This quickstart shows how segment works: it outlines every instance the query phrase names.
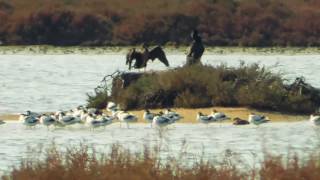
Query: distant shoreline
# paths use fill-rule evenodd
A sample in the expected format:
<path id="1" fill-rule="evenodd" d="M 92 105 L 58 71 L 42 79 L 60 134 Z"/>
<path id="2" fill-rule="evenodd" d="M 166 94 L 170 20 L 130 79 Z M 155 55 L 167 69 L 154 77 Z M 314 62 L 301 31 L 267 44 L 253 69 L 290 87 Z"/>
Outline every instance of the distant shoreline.
<path id="1" fill-rule="evenodd" d="M 60 46 L 38 45 L 31 45 L 29 46 L 0 46 L 0 55 L 15 55 L 34 54 L 57 55 L 79 54 L 88 55 L 100 55 L 113 53 L 117 54 L 121 54 L 126 53 L 129 49 L 134 48 L 140 49 L 142 46 Z M 248 54 L 253 55 L 307 55 L 320 55 L 320 47 L 232 47 L 234 46 L 226 47 L 222 47 L 206 46 L 205 55 L 217 54 L 218 55 Z M 169 54 L 182 54 L 185 52 L 187 52 L 188 46 L 163 46 L 165 51 Z"/>
<path id="2" fill-rule="evenodd" d="M 247 119 L 250 112 L 253 112 L 257 114 L 262 114 L 268 117 L 271 121 L 272 122 L 294 122 L 306 120 L 309 118 L 307 115 L 302 115 L 296 114 L 298 115 L 277 112 L 267 111 L 261 111 L 253 109 L 251 109 L 243 107 L 212 107 L 208 108 L 197 108 L 193 109 L 181 108 L 173 108 L 171 109 L 177 112 L 184 117 L 183 119 L 178 122 L 181 123 L 198 123 L 196 119 L 197 112 L 201 112 L 205 114 L 210 114 L 212 110 L 212 109 L 216 109 L 218 111 L 224 112 L 226 115 L 232 119 L 236 117 L 238 117 L 242 119 Z M 0 114 L 0 119 L 8 121 L 17 121 L 19 117 L 19 115 L 15 114 L 2 114 L 1 116 Z M 144 110 L 130 110 L 132 111 L 127 111 L 137 116 L 138 118 L 138 123 L 145 123 L 145 122 L 142 118 L 142 116 L 144 112 Z M 149 111 L 153 112 L 157 112 L 165 110 L 163 109 L 152 109 Z M 232 122 L 232 120 L 228 120 L 230 121 L 225 121 L 228 122 Z"/>

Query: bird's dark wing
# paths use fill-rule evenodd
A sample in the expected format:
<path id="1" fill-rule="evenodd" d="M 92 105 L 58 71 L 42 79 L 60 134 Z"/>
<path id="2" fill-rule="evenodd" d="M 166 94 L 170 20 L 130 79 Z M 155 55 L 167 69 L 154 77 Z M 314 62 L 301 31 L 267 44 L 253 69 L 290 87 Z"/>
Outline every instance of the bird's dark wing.
<path id="1" fill-rule="evenodd" d="M 154 48 L 149 52 L 149 59 L 153 60 L 157 58 L 163 63 L 167 66 L 169 66 L 169 63 L 166 57 L 165 53 L 161 47 L 159 46 L 158 46 Z"/>

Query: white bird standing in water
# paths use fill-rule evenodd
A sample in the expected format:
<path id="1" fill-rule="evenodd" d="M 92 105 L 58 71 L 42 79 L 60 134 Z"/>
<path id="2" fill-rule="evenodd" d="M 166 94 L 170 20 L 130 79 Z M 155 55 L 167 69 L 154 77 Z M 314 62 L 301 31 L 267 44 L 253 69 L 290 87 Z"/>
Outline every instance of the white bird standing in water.
<path id="1" fill-rule="evenodd" d="M 97 120 L 100 121 L 100 125 L 103 127 L 105 127 L 113 123 L 113 121 L 114 117 L 106 115 L 102 115 L 98 117 Z"/>
<path id="2" fill-rule="evenodd" d="M 127 128 L 129 128 L 129 123 L 136 122 L 137 122 L 138 118 L 135 116 L 127 112 L 123 111 L 117 111 L 113 110 L 113 113 L 112 113 L 114 117 L 118 119 L 120 123 L 120 127 L 121 127 L 121 123 L 123 122 L 127 124 Z"/>
<path id="3" fill-rule="evenodd" d="M 257 115 L 253 113 L 250 113 L 249 118 L 248 116 L 248 121 L 252 124 L 258 125 L 269 122 L 271 120 L 268 120 L 268 118 L 262 115 Z"/>
<path id="4" fill-rule="evenodd" d="M 72 125 L 78 123 L 82 122 L 81 121 L 79 117 L 74 117 L 70 115 L 65 115 L 65 113 L 61 112 L 60 114 L 59 112 L 58 121 L 60 122 L 64 125 Z"/>
<path id="5" fill-rule="evenodd" d="M 221 121 L 219 122 L 226 120 L 230 119 L 230 118 L 226 116 L 223 112 L 219 112 L 214 109 L 213 110 L 211 114 L 211 116 L 217 121 Z"/>
<path id="6" fill-rule="evenodd" d="M 96 128 L 100 127 L 101 125 L 101 121 L 97 120 L 94 116 L 93 114 L 89 113 L 86 119 L 86 124 L 90 126 L 89 127 L 93 130 Z"/>
<path id="7" fill-rule="evenodd" d="M 49 130 L 49 126 L 54 125 L 55 125 L 56 121 L 55 117 L 52 115 L 48 115 L 44 114 L 40 116 L 40 123 L 46 126 L 47 126 L 47 127 Z"/>
<path id="8" fill-rule="evenodd" d="M 80 120 L 82 124 L 85 124 L 88 116 L 88 112 L 85 110 L 81 110 L 80 116 Z"/>
<path id="9" fill-rule="evenodd" d="M 71 114 L 75 117 L 80 117 L 82 112 L 86 109 L 81 105 L 79 106 L 71 111 L 73 111 L 73 114 Z"/>
<path id="10" fill-rule="evenodd" d="M 200 112 L 198 112 L 196 119 L 197 117 L 197 121 L 199 121 L 201 123 L 209 125 L 207 124 L 211 123 L 216 122 L 216 121 L 213 116 L 209 115 L 205 115 Z"/>
<path id="11" fill-rule="evenodd" d="M 320 115 L 315 114 L 311 114 L 310 117 L 309 121 L 314 125 L 316 126 L 320 126 Z"/>
<path id="12" fill-rule="evenodd" d="M 39 125 L 39 120 L 35 117 L 31 116 L 27 116 L 24 120 L 23 124 L 27 126 L 28 127 L 35 127 L 38 123 Z"/>
<path id="13" fill-rule="evenodd" d="M 143 119 L 147 121 L 147 122 L 151 124 L 151 128 L 152 127 L 153 119 L 154 118 L 156 114 L 152 113 L 147 109 L 144 111 L 143 118 Z"/>
<path id="14" fill-rule="evenodd" d="M 40 115 L 39 113 L 32 112 L 28 110 L 25 114 L 23 113 L 22 112 L 19 116 L 19 121 L 23 123 L 24 123 L 26 118 L 31 117 L 37 118 L 41 116 Z"/>
<path id="15" fill-rule="evenodd" d="M 171 124 L 172 124 L 172 120 L 165 115 L 164 115 L 162 111 L 158 114 L 157 113 L 153 119 L 153 123 L 152 121 L 153 126 L 163 128 L 161 127 L 165 127 Z"/>
<path id="16" fill-rule="evenodd" d="M 178 121 L 183 118 L 181 115 L 176 112 L 172 111 L 170 110 L 172 109 L 167 109 L 164 114 L 163 116 L 169 119 L 170 119 L 170 123 L 172 124 Z"/>

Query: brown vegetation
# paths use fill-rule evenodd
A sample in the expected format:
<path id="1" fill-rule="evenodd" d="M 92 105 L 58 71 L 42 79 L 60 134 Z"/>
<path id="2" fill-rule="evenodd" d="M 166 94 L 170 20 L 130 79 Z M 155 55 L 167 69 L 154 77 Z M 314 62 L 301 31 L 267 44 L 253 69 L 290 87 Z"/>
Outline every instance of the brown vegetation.
<path id="1" fill-rule="evenodd" d="M 311 180 L 315 180 L 320 178 L 319 154 L 315 154 L 307 160 L 300 160 L 297 156 L 287 157 L 286 162 L 283 157 L 273 156 L 267 156 L 261 163 L 261 168 L 255 166 L 251 169 L 239 169 L 242 161 L 238 160 L 236 165 L 227 154 L 223 159 L 222 163 L 215 163 L 202 159 L 192 159 L 195 161 L 193 165 L 185 166 L 187 162 L 183 161 L 183 154 L 178 158 L 172 157 L 160 158 L 159 148 L 150 149 L 146 145 L 142 153 L 133 153 L 125 149 L 118 145 L 113 145 L 110 153 L 98 153 L 93 149 L 85 145 L 81 145 L 77 147 L 70 148 L 66 151 L 59 150 L 54 146 L 46 150 L 44 154 L 40 155 L 35 153 L 21 162 L 20 166 L 14 168 L 9 174 L 2 177 L 5 180 L 13 179 L 14 180 L 40 180 L 44 179 L 49 180 L 62 179 L 60 180 L 68 179 L 87 180 L 91 179 L 102 180 L 113 179 L 111 180 L 126 179 L 138 180 L 143 179 L 147 180 L 152 179 L 202 180 L 219 179 L 229 180 L 248 179 L 274 179 L 283 180 L 287 179 L 294 180 L 306 179 Z"/>
<path id="2" fill-rule="evenodd" d="M 179 108 L 196 108 L 217 106 L 232 107 L 249 107 L 257 109 L 295 113 L 312 113 L 318 109 L 320 100 L 320 90 L 314 88 L 305 82 L 304 78 L 298 78 L 293 84 L 287 83 L 281 74 L 274 73 L 266 67 L 262 67 L 257 64 L 247 65 L 241 62 L 240 67 L 235 68 L 223 65 L 215 66 L 203 66 L 199 65 L 158 72 L 140 74 L 139 78 L 132 80 L 131 84 L 126 84 L 126 80 L 123 81 L 116 78 L 113 84 L 112 91 L 109 96 L 107 91 L 102 88 L 96 89 L 96 93 L 88 96 L 88 105 L 94 107 L 105 107 L 108 100 L 112 100 L 120 104 L 122 108 L 129 109 L 160 108 L 172 107 Z"/>
<path id="3" fill-rule="evenodd" d="M 198 28 L 203 38 L 203 42 L 208 45 L 229 46 L 320 46 L 320 4 L 318 0 L 239 0 L 124 0 L 120 1 L 116 0 L 76 0 L 57 0 L 53 1 L 33 0 L 0 0 L 0 40 L 7 44 L 41 44 L 64 45 L 119 45 L 140 44 L 145 42 L 153 44 L 185 44 L 190 42 L 189 35 L 193 28 Z"/>

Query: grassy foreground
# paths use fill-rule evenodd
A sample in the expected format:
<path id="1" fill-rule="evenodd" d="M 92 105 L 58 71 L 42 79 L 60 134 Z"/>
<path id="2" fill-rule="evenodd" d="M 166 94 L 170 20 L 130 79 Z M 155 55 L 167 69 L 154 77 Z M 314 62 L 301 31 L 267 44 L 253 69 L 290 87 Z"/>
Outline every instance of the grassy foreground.
<path id="1" fill-rule="evenodd" d="M 158 148 L 149 149 L 146 145 L 141 153 L 133 153 L 118 145 L 113 145 L 109 153 L 97 153 L 94 149 L 84 145 L 80 145 L 80 147 L 75 147 L 62 151 L 55 146 L 47 149 L 43 154 L 45 158 L 38 158 L 41 156 L 35 153 L 30 157 L 22 160 L 20 165 L 12 170 L 9 174 L 2 177 L 2 179 L 7 180 L 11 179 L 16 180 L 57 180 L 55 179 L 66 180 L 74 179 L 81 180 L 121 180 L 119 179 L 144 180 L 155 179 L 160 180 L 164 179 L 189 180 L 213 180 L 217 179 L 230 180 L 248 179 L 283 180 L 298 180 L 302 179 L 315 180 L 320 178 L 320 161 L 319 154 L 312 154 L 308 160 L 301 160 L 296 156 L 284 158 L 279 156 L 265 156 L 258 169 L 256 166 L 248 169 L 240 169 L 238 165 L 241 161 L 236 164 L 231 160 L 232 157 L 221 155 L 224 160 L 220 163 L 215 163 L 200 158 L 191 166 L 184 166 L 183 152 L 179 158 L 169 157 L 164 161 L 160 158 Z"/>

